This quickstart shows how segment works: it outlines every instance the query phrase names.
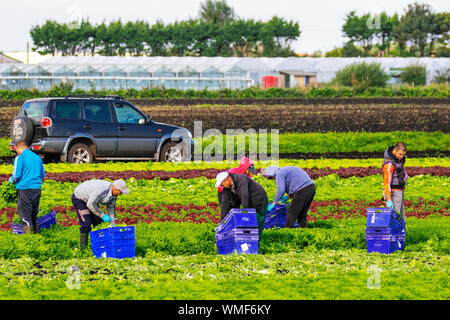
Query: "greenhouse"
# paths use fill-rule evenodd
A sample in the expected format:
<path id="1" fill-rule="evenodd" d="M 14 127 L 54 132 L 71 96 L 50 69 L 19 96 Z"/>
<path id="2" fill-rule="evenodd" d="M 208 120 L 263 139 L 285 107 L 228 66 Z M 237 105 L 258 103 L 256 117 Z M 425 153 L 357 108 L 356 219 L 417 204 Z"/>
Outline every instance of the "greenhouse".
<path id="1" fill-rule="evenodd" d="M 18 67 L 22 64 L 15 63 L 9 64 L 11 63 L 0 63 L 0 77 L 1 79 L 0 84 L 0 88 L 4 88 L 12 90 L 21 89 L 26 87 L 26 82 L 25 78 L 27 74 Z"/>
<path id="2" fill-rule="evenodd" d="M 38 64 L 25 64 L 18 62 L 10 62 L 0 63 L 0 88 L 7 89 L 36 88 L 40 90 L 47 90 L 60 83 L 69 82 L 73 84 L 75 89 L 116 89 L 162 87 L 180 89 L 243 89 L 253 86 L 268 87 L 303 87 L 330 82 L 335 76 L 337 71 L 351 64 L 363 62 L 378 62 L 389 76 L 389 83 L 396 84 L 400 82 L 400 75 L 404 67 L 420 64 L 426 68 L 427 84 L 430 84 L 437 75 L 444 72 L 450 68 L 450 58 L 340 58 L 324 57 L 320 58 L 304 57 L 273 58 L 233 57 L 169 57 L 93 56 L 53 56 Z"/>

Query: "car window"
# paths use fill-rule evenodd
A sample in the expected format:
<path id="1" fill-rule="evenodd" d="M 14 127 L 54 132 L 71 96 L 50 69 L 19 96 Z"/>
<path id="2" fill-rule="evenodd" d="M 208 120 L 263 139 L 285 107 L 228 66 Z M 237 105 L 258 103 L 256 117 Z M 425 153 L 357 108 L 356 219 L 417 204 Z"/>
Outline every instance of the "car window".
<path id="1" fill-rule="evenodd" d="M 56 101 L 55 103 L 55 107 L 54 114 L 56 118 L 63 119 L 78 119 L 79 117 L 79 103 L 75 101 Z"/>
<path id="2" fill-rule="evenodd" d="M 130 105 L 124 104 L 114 104 L 114 108 L 117 116 L 118 123 L 131 124 L 138 124 L 140 119 L 141 119 L 145 118 L 141 114 L 132 107 Z"/>
<path id="3" fill-rule="evenodd" d="M 23 106 L 19 114 L 22 116 L 25 116 L 33 118 L 36 117 L 43 117 L 44 115 L 44 110 L 47 103 L 47 101 L 42 101 L 40 102 L 26 102 Z"/>
<path id="4" fill-rule="evenodd" d="M 104 123 L 111 123 L 111 116 L 109 107 L 109 103 L 105 101 L 88 101 L 90 102 L 85 102 L 84 107 L 84 112 L 86 121 L 87 120 Z"/>

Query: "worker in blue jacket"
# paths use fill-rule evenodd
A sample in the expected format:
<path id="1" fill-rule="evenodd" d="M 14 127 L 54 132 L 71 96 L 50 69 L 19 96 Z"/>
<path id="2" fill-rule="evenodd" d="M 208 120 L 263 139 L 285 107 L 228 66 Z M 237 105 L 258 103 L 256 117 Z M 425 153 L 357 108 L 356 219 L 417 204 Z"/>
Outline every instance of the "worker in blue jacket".
<path id="1" fill-rule="evenodd" d="M 270 166 L 266 168 L 262 168 L 260 172 L 263 177 L 276 180 L 277 191 L 274 198 L 273 203 L 269 206 L 269 210 L 281 200 L 285 193 L 288 193 L 288 198 L 293 199 L 287 212 L 286 221 L 286 227 L 292 227 L 297 219 L 300 227 L 303 228 L 307 226 L 307 213 L 314 197 L 316 191 L 314 182 L 304 170 L 295 166 L 288 166 L 280 168 L 274 166 Z"/>
<path id="2" fill-rule="evenodd" d="M 14 183 L 18 193 L 17 206 L 19 215 L 22 221 L 24 233 L 38 233 L 39 231 L 38 221 L 37 217 L 41 193 L 42 180 L 45 176 L 45 172 L 42 160 L 37 154 L 28 149 L 28 146 L 26 142 L 19 142 L 15 144 L 15 149 L 18 155 L 15 159 L 13 173 L 8 182 Z"/>

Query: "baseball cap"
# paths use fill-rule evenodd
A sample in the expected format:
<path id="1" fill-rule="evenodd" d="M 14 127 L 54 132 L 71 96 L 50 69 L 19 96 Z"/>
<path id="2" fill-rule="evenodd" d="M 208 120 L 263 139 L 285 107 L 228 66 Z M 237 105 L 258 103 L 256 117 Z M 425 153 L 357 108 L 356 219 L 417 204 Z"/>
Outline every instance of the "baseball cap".
<path id="1" fill-rule="evenodd" d="M 216 181 L 215 188 L 218 188 L 221 184 L 223 181 L 224 180 L 228 177 L 228 173 L 226 172 L 223 172 L 219 173 L 216 177 Z"/>
<path id="2" fill-rule="evenodd" d="M 253 164 L 247 169 L 250 171 L 250 172 L 256 175 L 258 173 Z"/>
<path id="3" fill-rule="evenodd" d="M 129 189 L 127 189 L 126 184 L 126 182 L 120 179 L 119 180 L 115 180 L 112 184 L 112 186 L 116 189 L 120 191 L 125 195 L 130 193 Z"/>

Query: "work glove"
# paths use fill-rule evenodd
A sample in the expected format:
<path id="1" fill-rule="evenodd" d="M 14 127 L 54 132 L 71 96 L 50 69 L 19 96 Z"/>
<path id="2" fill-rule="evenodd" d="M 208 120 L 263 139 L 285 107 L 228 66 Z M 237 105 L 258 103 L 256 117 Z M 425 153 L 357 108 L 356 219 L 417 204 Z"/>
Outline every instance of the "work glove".
<path id="1" fill-rule="evenodd" d="M 12 176 L 11 176 L 8 181 L 9 183 L 13 183 L 12 178 Z"/>
<path id="2" fill-rule="evenodd" d="M 408 175 L 406 171 L 403 173 L 405 173 L 404 182 L 406 182 L 408 178 Z"/>
<path id="3" fill-rule="evenodd" d="M 107 214 L 103 215 L 102 220 L 105 222 L 111 222 L 111 217 L 110 219 L 109 215 L 105 215 Z"/>
<path id="4" fill-rule="evenodd" d="M 280 199 L 281 204 L 282 203 L 286 203 L 288 200 L 288 196 L 286 195 L 284 196 Z"/>
<path id="5" fill-rule="evenodd" d="M 392 209 L 394 208 L 393 203 L 392 201 L 387 201 L 386 203 L 386 207 Z"/>
<path id="6" fill-rule="evenodd" d="M 269 204 L 267 208 L 268 211 L 271 211 L 275 206 L 275 204 L 271 203 L 273 204 Z"/>

